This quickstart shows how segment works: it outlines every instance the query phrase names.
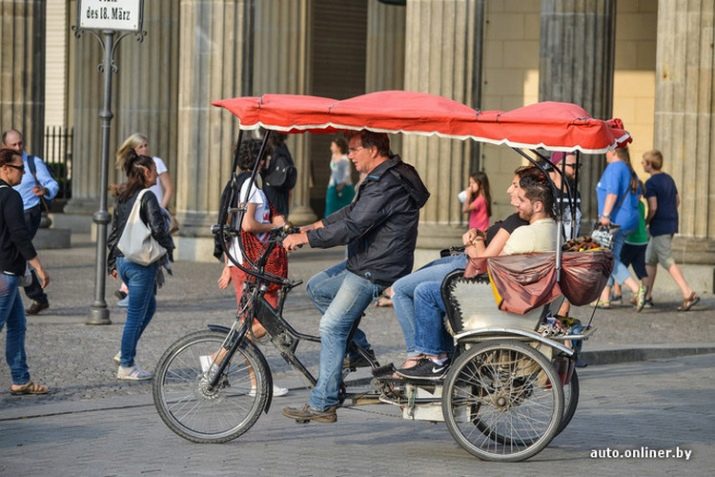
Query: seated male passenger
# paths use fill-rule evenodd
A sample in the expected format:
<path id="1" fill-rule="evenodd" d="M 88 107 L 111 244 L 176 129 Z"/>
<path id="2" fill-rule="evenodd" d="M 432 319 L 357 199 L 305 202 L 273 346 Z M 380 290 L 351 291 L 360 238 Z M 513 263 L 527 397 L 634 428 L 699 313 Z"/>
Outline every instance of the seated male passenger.
<path id="1" fill-rule="evenodd" d="M 405 338 L 407 358 L 399 368 L 409 368 L 417 365 L 423 356 L 415 348 L 415 296 L 421 288 L 438 289 L 445 277 L 454 270 L 466 267 L 469 258 L 487 257 L 499 255 L 512 232 L 519 227 L 528 225 L 528 221 L 522 219 L 517 212 L 502 221 L 497 221 L 485 231 L 471 229 L 461 237 L 465 246 L 465 253 L 454 256 L 444 257 L 429 263 L 418 270 L 398 280 L 392 285 L 394 309 L 398 321 L 402 329 Z M 514 171 L 515 175 L 507 191 L 512 205 L 516 208 L 519 204 L 517 194 L 520 188 L 520 181 L 526 179 L 547 184 L 547 176 L 536 166 L 521 166 Z"/>
<path id="2" fill-rule="evenodd" d="M 410 379 L 439 380 L 445 376 L 449 365 L 448 352 L 451 348 L 451 339 L 443 325 L 443 319 L 445 308 L 440 292 L 441 283 L 434 283 L 427 287 L 420 287 L 415 294 L 415 350 L 424 355 L 415 367 L 398 369 L 397 374 Z M 518 203 L 517 208 L 519 216 L 530 224 L 514 230 L 504 245 L 501 255 L 508 255 L 522 253 L 554 251 L 556 246 L 556 224 L 553 218 L 553 196 L 550 186 L 528 179 L 521 179 L 521 187 L 517 194 Z M 478 256 L 484 249 L 483 238 L 479 237 L 475 240 L 475 250 L 471 252 Z"/>

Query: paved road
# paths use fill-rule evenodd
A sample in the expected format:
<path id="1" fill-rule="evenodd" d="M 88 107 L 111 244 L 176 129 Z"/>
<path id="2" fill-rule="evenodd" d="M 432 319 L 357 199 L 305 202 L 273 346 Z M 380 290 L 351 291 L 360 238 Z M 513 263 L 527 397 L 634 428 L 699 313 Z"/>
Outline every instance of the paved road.
<path id="1" fill-rule="evenodd" d="M 453 442 L 444 426 L 382 417 L 364 411 L 395 412 L 386 406 L 341 410 L 338 425 L 299 427 L 279 416 L 280 406 L 303 403 L 307 393 L 296 389 L 305 385 L 272 349 L 263 348 L 278 383 L 294 389 L 288 397 L 276 399 L 273 407 L 244 438 L 223 446 L 195 446 L 176 437 L 162 424 L 150 404 L 149 385 L 116 381 L 111 358 L 118 349 L 124 317 L 111 294 L 115 283 L 107 284 L 113 324 L 109 326 L 84 325 L 93 294 L 94 248 L 85 237 L 78 236 L 72 249 L 45 251 L 41 254 L 54 280 L 49 290 L 52 309 L 28 321 L 27 349 L 33 378 L 51 386 L 52 394 L 40 397 L 13 397 L 6 391 L 10 381 L 6 365 L 0 367 L 0 475 L 53 475 L 161 475 L 248 474 L 250 469 L 264 475 L 367 475 L 446 473 L 450 475 L 475 475 L 484 469 L 490 473 L 577 472 L 612 474 L 618 469 L 629 474 L 698 473 L 714 464 L 706 449 L 713 445 L 711 404 L 713 400 L 712 355 L 606 366 L 591 366 L 580 371 L 585 392 L 576 420 L 549 448 L 525 466 L 497 466 L 472 459 Z M 618 361 L 683 353 L 682 349 L 715 350 L 715 300 L 709 295 L 690 313 L 677 313 L 677 296 L 659 296 L 659 307 L 637 314 L 626 307 L 598 312 L 594 320 L 599 332 L 587 343 L 594 364 L 610 354 Z M 168 286 L 159 292 L 159 311 L 139 344 L 138 363 L 152 370 L 160 354 L 178 337 L 212 323 L 232 323 L 233 292 L 216 290 L 219 265 L 179 262 Z M 402 336 L 391 309 L 372 308 L 363 324 L 382 362 L 401 360 Z M 621 449 L 644 446 L 659 448 L 679 446 L 695 451 L 691 462 L 661 461 L 591 461 L 588 451 L 610 445 Z M 316 271 L 340 259 L 342 251 L 301 251 L 291 257 L 290 277 L 305 280 Z M 301 331 L 316 332 L 319 318 L 300 287 L 290 297 L 286 315 Z M 314 371 L 317 366 L 318 346 L 301 344 L 302 358 Z M 586 307 L 573 311 L 586 321 L 592 310 Z M 5 333 L 1 333 L 0 348 L 4 348 Z"/>
<path id="2" fill-rule="evenodd" d="M 582 396 L 574 421 L 543 452 L 524 464 L 481 463 L 457 446 L 443 424 L 405 421 L 394 417 L 398 411 L 386 405 L 339 410 L 339 423 L 328 425 L 298 425 L 282 417 L 281 406 L 302 403 L 305 392 L 295 391 L 287 397 L 275 399 L 272 409 L 243 437 L 223 445 L 196 445 L 175 436 L 161 422 L 149 400 L 149 384 L 137 385 L 137 396 L 36 406 L 31 410 L 10 409 L 0 420 L 0 475 L 44 476 L 49 475 L 241 475 L 290 476 L 487 475 L 709 475 L 715 465 L 712 449 L 715 438 L 714 418 L 715 386 L 712 379 L 715 354 L 671 359 L 591 367 L 581 370 Z M 654 450 L 677 449 L 693 452 L 689 461 L 681 459 L 592 459 L 593 450 L 615 449 L 623 452 L 644 447 Z M 393 414 L 386 417 L 373 412 Z"/>

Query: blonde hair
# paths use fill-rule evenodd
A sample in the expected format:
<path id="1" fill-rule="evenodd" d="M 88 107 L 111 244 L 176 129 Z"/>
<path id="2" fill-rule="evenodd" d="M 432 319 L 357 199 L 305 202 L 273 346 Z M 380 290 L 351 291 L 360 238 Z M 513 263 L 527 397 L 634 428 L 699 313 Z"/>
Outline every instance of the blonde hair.
<path id="1" fill-rule="evenodd" d="M 127 159 L 129 152 L 135 150 L 135 148 L 144 142 L 148 142 L 148 138 L 143 134 L 136 132 L 126 138 L 120 147 L 117 151 L 115 156 L 116 162 L 115 164 L 118 169 L 123 170 L 125 169 L 124 165 Z"/>
<path id="2" fill-rule="evenodd" d="M 648 163 L 653 169 L 658 171 L 661 170 L 663 163 L 663 154 L 658 150 L 654 149 L 644 153 L 642 157 L 644 161 Z"/>

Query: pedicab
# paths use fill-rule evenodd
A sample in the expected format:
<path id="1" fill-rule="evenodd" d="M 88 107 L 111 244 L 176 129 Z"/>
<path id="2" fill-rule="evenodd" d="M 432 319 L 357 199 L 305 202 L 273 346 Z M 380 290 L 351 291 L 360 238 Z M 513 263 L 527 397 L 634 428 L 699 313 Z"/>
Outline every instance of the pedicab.
<path id="1" fill-rule="evenodd" d="M 444 381 L 397 380 L 371 355 L 349 339 L 349 347 L 364 357 L 375 371 L 368 385 L 354 390 L 350 380 L 344 378 L 340 398 L 342 407 L 383 404 L 399 407 L 403 419 L 443 421 L 461 447 L 483 460 L 520 461 L 539 453 L 569 423 L 578 402 L 578 382 L 574 367 L 574 345 L 592 332 L 553 332 L 554 312 L 565 294 L 575 305 L 583 305 L 597 297 L 612 268 L 610 250 L 562 252 L 563 236 L 558 234 L 556 252 L 486 259 L 486 274 L 459 270 L 446 277 L 441 290 L 447 306 L 445 325 L 454 338 L 455 355 Z M 265 251 L 254 261 L 244 253 L 242 265 L 228 251 L 235 236 L 242 243 L 237 231 L 246 211 L 246 197 L 239 197 L 236 156 L 232 175 L 222 195 L 218 224 L 212 228 L 225 254 L 249 276 L 232 326 L 214 325 L 181 338 L 167 349 L 158 363 L 153 384 L 154 403 L 163 422 L 177 435 L 196 443 L 219 443 L 233 440 L 249 430 L 263 412 L 268 413 L 272 400 L 272 373 L 263 354 L 249 336 L 253 320 L 260 322 L 282 357 L 313 386 L 317 379 L 295 354 L 301 342 L 320 343 L 320 337 L 297 331 L 282 314 L 288 293 L 301 283 L 271 273 L 266 267 L 267 257 L 295 227 L 278 227 L 270 233 Z M 510 111 L 478 111 L 450 99 L 422 93 L 383 91 L 342 100 L 311 96 L 275 94 L 221 100 L 212 103 L 229 111 L 239 120 L 239 144 L 245 130 L 265 129 L 259 159 L 267 153 L 268 136 L 275 131 L 288 134 L 349 132 L 361 130 L 471 140 L 509 147 L 534 164 L 551 151 L 575 152 L 579 162 L 582 154 L 601 154 L 630 139 L 618 120 L 605 121 L 592 118 L 580 106 L 566 103 L 544 102 Z M 270 286 L 279 286 L 279 304 L 274 308 L 263 296 Z M 564 213 L 563 204 L 556 215 L 560 231 Z M 255 181 L 260 161 L 256 161 L 250 180 Z M 574 194 L 564 180 L 561 193 Z"/>

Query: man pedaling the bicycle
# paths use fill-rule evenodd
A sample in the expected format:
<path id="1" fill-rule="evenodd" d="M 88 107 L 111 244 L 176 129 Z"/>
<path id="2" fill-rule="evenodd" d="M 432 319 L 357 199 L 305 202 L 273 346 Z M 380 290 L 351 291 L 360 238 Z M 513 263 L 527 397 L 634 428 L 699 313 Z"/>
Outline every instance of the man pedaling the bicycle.
<path id="1" fill-rule="evenodd" d="M 318 249 L 347 245 L 348 259 L 315 275 L 308 281 L 307 292 L 322 315 L 320 322 L 321 343 L 319 377 L 307 404 L 300 408 L 285 407 L 282 412 L 285 416 L 302 422 L 311 421 L 326 423 L 336 422 L 344 358 L 348 365 L 362 357 L 356 354 L 345 356 L 351 332 L 369 304 L 397 279 L 411 272 L 413 263 L 420 209 L 427 201 L 429 194 L 415 169 L 391 153 L 388 135 L 363 130 L 349 137 L 349 156 L 358 172 L 367 174 L 352 204 L 313 224 L 302 228 L 300 233 L 288 236 L 282 244 L 290 252 L 306 244 Z M 367 338 L 361 330 L 356 329 L 352 340 L 363 349 L 371 352 Z"/>

